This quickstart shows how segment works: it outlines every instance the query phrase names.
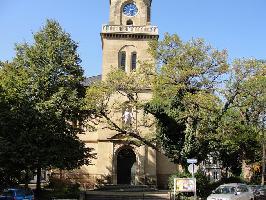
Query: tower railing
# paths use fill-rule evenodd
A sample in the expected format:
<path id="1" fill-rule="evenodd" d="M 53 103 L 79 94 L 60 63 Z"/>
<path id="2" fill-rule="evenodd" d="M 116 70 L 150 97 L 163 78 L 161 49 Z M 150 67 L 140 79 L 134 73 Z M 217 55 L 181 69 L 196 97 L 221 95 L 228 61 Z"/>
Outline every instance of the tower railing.
<path id="1" fill-rule="evenodd" d="M 158 27 L 156 26 L 135 26 L 127 25 L 129 26 L 121 25 L 103 25 L 102 28 L 102 33 L 139 33 L 148 34 L 157 35 L 159 34 Z"/>

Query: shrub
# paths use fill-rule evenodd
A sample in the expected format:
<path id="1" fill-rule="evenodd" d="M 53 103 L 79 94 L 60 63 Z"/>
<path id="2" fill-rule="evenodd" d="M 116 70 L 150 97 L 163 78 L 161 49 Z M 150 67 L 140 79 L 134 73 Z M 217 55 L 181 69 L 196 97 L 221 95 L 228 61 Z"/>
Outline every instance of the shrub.
<path id="1" fill-rule="evenodd" d="M 76 198 L 78 197 L 80 192 L 79 187 L 80 186 L 78 183 L 74 183 L 67 179 L 62 179 L 54 177 L 51 177 L 49 181 L 49 184 L 45 191 L 44 189 L 41 194 L 42 198 L 40 199 L 48 199 L 52 197 L 61 198 Z"/>
<path id="2" fill-rule="evenodd" d="M 210 182 L 208 178 L 204 173 L 203 171 L 199 170 L 195 175 L 195 176 L 197 183 L 197 196 L 204 198 L 205 198 L 211 193 L 212 189 L 210 189 Z"/>

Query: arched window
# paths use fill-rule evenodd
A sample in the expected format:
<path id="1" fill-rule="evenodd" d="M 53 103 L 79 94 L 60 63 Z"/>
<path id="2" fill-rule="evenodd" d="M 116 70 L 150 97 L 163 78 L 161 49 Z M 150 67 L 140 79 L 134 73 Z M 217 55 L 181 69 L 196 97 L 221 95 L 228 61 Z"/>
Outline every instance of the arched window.
<path id="1" fill-rule="evenodd" d="M 131 70 L 135 70 L 136 69 L 137 59 L 137 53 L 135 52 L 133 52 L 131 56 Z"/>
<path id="2" fill-rule="evenodd" d="M 150 6 L 148 7 L 147 8 L 147 22 L 150 23 L 151 19 L 151 10 Z"/>
<path id="3" fill-rule="evenodd" d="M 125 70 L 126 62 L 126 53 L 127 52 L 123 51 L 121 53 L 120 51 L 119 58 L 119 68 L 123 70 Z"/>
<path id="4" fill-rule="evenodd" d="M 133 25 L 133 22 L 130 18 L 128 21 L 127 19 L 126 25 Z"/>

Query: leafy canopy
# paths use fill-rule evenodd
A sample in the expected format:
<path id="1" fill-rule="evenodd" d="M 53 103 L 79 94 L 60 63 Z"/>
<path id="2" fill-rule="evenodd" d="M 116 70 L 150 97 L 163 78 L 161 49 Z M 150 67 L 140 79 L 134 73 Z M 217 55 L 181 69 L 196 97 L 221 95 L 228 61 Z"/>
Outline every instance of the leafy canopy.
<path id="1" fill-rule="evenodd" d="M 84 103 L 85 87 L 80 83 L 84 80 L 83 71 L 80 65 L 81 61 L 77 52 L 78 44 L 71 39 L 69 34 L 65 32 L 57 22 L 52 20 L 47 20 L 45 26 L 38 32 L 34 34 L 34 40 L 33 44 L 20 44 L 16 45 L 16 55 L 12 62 L 8 63 L 2 63 L 0 70 L 0 86 L 1 90 L 0 101 L 1 109 L 0 120 L 1 122 L 0 135 L 6 145 L 0 147 L 1 157 L 0 162 L 0 166 L 7 167 L 14 166 L 20 170 L 30 170 L 34 172 L 37 168 L 44 168 L 57 167 L 61 169 L 72 169 L 88 163 L 92 156 L 90 148 L 85 147 L 84 143 L 76 136 L 81 130 L 75 126 L 75 121 L 81 121 L 85 116 L 83 109 Z"/>

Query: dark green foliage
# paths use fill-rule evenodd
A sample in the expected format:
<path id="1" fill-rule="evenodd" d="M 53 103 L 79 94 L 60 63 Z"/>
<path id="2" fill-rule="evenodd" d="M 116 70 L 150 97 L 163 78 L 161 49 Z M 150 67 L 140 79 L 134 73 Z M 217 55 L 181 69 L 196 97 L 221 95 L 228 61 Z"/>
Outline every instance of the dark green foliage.
<path id="1" fill-rule="evenodd" d="M 57 177 L 51 177 L 49 180 L 49 184 L 47 188 L 51 189 L 56 192 L 68 193 L 72 194 L 74 193 L 78 193 L 79 191 L 79 186 L 81 186 L 77 183 L 74 183 L 69 180 L 65 179 L 55 178 Z"/>
<path id="2" fill-rule="evenodd" d="M 45 200 L 54 198 L 61 199 L 70 199 L 68 198 L 78 199 L 79 197 L 80 192 L 79 187 L 80 186 L 78 183 L 74 183 L 69 180 L 65 179 L 55 178 L 57 177 L 51 177 L 49 180 L 49 185 L 46 187 L 41 191 L 40 200 Z"/>
<path id="3" fill-rule="evenodd" d="M 201 148 L 201 144 L 199 140 L 193 133 L 193 127 L 188 127 L 187 118 L 179 119 L 181 120 L 175 120 L 180 116 L 176 116 L 180 113 L 184 111 L 184 106 L 180 100 L 183 97 L 176 97 L 167 105 L 161 105 L 156 102 L 152 101 L 145 106 L 145 110 L 150 113 L 151 113 L 156 117 L 157 121 L 157 138 L 164 150 L 166 155 L 175 162 L 185 164 L 187 158 L 194 158 L 203 159 L 201 155 L 206 148 Z"/>
<path id="4" fill-rule="evenodd" d="M 212 190 L 210 188 L 210 182 L 205 174 L 200 170 L 195 174 L 195 177 L 197 181 L 197 196 L 205 198 L 210 194 Z"/>
<path id="5" fill-rule="evenodd" d="M 160 141 L 164 149 L 167 156 L 176 161 L 176 162 L 181 161 L 181 157 L 180 153 L 182 149 L 185 138 L 184 137 L 185 125 L 184 123 L 175 121 L 172 117 L 168 116 L 164 107 L 160 107 L 160 105 L 156 105 L 156 103 L 150 103 L 145 106 L 145 110 L 148 112 L 153 114 L 156 118 L 158 122 L 157 127 L 158 134 L 157 135 L 158 140 Z"/>
<path id="6" fill-rule="evenodd" d="M 9 169 L 6 167 L 1 167 L 0 172 L 0 181 L 1 179 L 0 186 L 0 191 L 1 191 L 6 188 L 10 186 L 17 186 L 19 182 L 20 179 L 19 179 L 21 176 L 20 171 L 19 171 L 15 169 Z"/>
<path id="7" fill-rule="evenodd" d="M 186 42 L 181 41 L 177 35 L 168 35 L 168 33 L 162 41 L 151 44 L 151 52 L 159 65 L 159 68 L 153 82 L 153 100 L 147 104 L 145 108 L 146 112 L 153 114 L 157 120 L 157 137 L 159 142 L 162 146 L 167 156 L 174 161 L 178 163 L 185 164 L 186 158 L 196 158 L 200 161 L 204 159 L 210 150 L 208 140 L 206 136 L 210 129 L 211 123 L 220 105 L 219 99 L 215 96 L 214 92 L 219 83 L 218 79 L 223 75 L 227 68 L 226 52 L 217 50 L 205 44 L 203 40 L 199 39 L 193 40 Z"/>
<path id="8" fill-rule="evenodd" d="M 222 166 L 226 172 L 230 171 L 236 175 L 240 175 L 243 160 L 248 163 L 256 162 L 260 160 L 261 144 L 264 139 L 265 126 L 266 78 L 266 68 L 265 63 L 254 59 L 248 59 L 236 60 L 230 65 L 228 64 L 226 51 L 219 51 L 206 44 L 201 39 L 197 39 L 186 42 L 181 41 L 177 35 L 172 35 L 166 34 L 162 41 L 151 42 L 150 51 L 156 61 L 158 67 L 156 72 L 151 75 L 153 94 L 153 99 L 145 105 L 145 110 L 156 118 L 157 122 L 157 138 L 158 143 L 163 149 L 166 155 L 172 160 L 185 166 L 187 158 L 196 158 L 200 161 L 206 159 L 207 154 L 213 153 L 222 162 Z"/>
<path id="9" fill-rule="evenodd" d="M 48 20 L 45 26 L 38 32 L 34 36 L 34 41 L 32 45 L 25 43 L 16 46 L 16 55 L 13 61 L 9 63 L 1 63 L 0 74 L 0 124 L 0 136 L 2 145 L 0 145 L 0 168 L 6 169 L 7 168 L 15 172 L 30 171 L 35 173 L 37 169 L 48 169 L 53 167 L 63 169 L 74 169 L 84 164 L 88 164 L 91 157 L 91 149 L 86 147 L 84 143 L 76 136 L 81 130 L 75 125 L 78 120 L 81 123 L 86 114 L 83 110 L 84 103 L 83 98 L 85 94 L 85 88 L 81 83 L 84 78 L 82 69 L 80 65 L 81 61 L 77 53 L 77 49 L 78 45 L 71 39 L 69 34 L 63 31 L 59 24 L 52 20 Z"/>

